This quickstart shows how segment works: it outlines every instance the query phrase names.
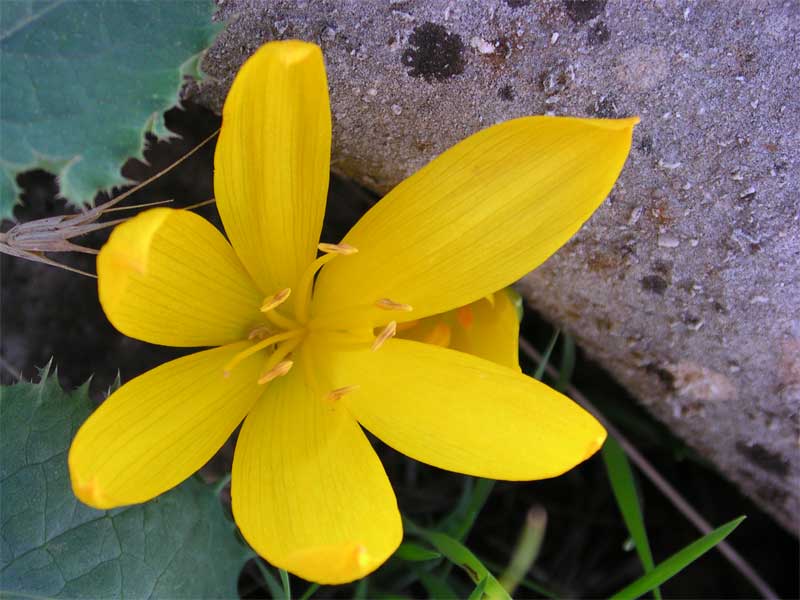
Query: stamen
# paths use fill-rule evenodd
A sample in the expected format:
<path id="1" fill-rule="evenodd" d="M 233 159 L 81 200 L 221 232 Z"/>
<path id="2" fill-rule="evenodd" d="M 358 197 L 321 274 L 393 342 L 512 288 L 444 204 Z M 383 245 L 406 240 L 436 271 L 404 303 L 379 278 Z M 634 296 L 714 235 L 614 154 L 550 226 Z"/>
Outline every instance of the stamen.
<path id="1" fill-rule="evenodd" d="M 260 311 L 265 313 L 272 310 L 287 300 L 291 293 L 291 288 L 285 288 L 266 298 L 263 302 Z"/>
<path id="2" fill-rule="evenodd" d="M 285 330 L 291 330 L 302 329 L 299 323 L 285 316 L 276 310 L 270 310 L 265 313 L 267 320 L 280 329 Z"/>
<path id="3" fill-rule="evenodd" d="M 231 370 L 244 359 L 265 348 L 276 343 L 298 337 L 303 334 L 303 330 L 294 330 L 292 331 L 284 332 L 267 338 L 236 354 L 223 368 L 223 374 L 226 378 L 230 376 Z"/>
<path id="4" fill-rule="evenodd" d="M 415 320 L 407 321 L 398 323 L 397 328 L 397 332 L 403 332 L 411 329 L 415 327 L 420 323 L 419 319 Z"/>
<path id="5" fill-rule="evenodd" d="M 448 347 L 451 339 L 451 329 L 446 323 L 437 323 L 424 339 L 425 343 L 442 347 Z"/>
<path id="6" fill-rule="evenodd" d="M 396 302 L 388 298 L 383 298 L 375 301 L 375 306 L 381 309 L 388 310 L 407 312 L 413 311 L 412 305 Z"/>
<path id="7" fill-rule="evenodd" d="M 358 249 L 347 243 L 334 244 L 326 243 L 321 243 L 317 245 L 319 250 L 327 254 L 336 254 L 345 256 L 354 254 L 358 252 Z"/>
<path id="8" fill-rule="evenodd" d="M 269 336 L 273 331 L 270 327 L 266 326 L 260 326 L 253 329 L 249 334 L 247 339 L 252 340 L 256 339 L 258 340 L 262 340 Z"/>
<path id="9" fill-rule="evenodd" d="M 348 244 L 334 244 L 320 243 L 317 248 L 326 254 L 317 258 L 306 268 L 299 280 L 297 287 L 301 295 L 295 305 L 295 317 L 299 323 L 304 323 L 308 322 L 310 304 L 314 278 L 315 274 L 326 264 L 338 256 L 346 256 L 354 254 L 358 252 L 356 248 Z"/>
<path id="10" fill-rule="evenodd" d="M 261 377 L 257 381 L 258 384 L 262 385 L 267 383 L 278 377 L 286 375 L 293 366 L 294 362 L 290 360 L 286 360 L 280 362 Z"/>
<path id="11" fill-rule="evenodd" d="M 336 401 L 340 399 L 347 394 L 360 389 L 360 385 L 355 384 L 355 385 L 346 386 L 332 390 L 327 396 L 328 401 Z"/>
<path id="12" fill-rule="evenodd" d="M 375 339 L 372 344 L 371 349 L 373 352 L 378 350 L 387 340 L 393 337 L 396 333 L 397 324 L 396 321 L 390 321 Z"/>

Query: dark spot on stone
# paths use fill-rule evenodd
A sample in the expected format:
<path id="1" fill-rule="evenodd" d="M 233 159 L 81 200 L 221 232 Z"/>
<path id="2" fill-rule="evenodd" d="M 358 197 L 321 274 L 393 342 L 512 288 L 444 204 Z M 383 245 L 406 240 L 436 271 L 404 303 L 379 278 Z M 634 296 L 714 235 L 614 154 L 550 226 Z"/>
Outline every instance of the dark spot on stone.
<path id="1" fill-rule="evenodd" d="M 759 252 L 762 250 L 762 246 L 758 243 L 751 243 L 749 247 L 750 249 L 751 254 L 754 254 Z"/>
<path id="2" fill-rule="evenodd" d="M 506 0 L 507 5 L 512 8 L 520 8 L 525 7 L 530 5 L 531 0 Z"/>
<path id="3" fill-rule="evenodd" d="M 584 23 L 592 19 L 602 13 L 606 5 L 606 0 L 565 0 L 564 4 L 567 14 L 572 21 L 579 24 Z"/>
<path id="4" fill-rule="evenodd" d="M 588 112 L 594 116 L 602 118 L 615 118 L 619 113 L 615 100 L 612 96 L 603 96 L 598 99 L 588 108 Z"/>
<path id="5" fill-rule="evenodd" d="M 668 286 L 668 284 L 666 280 L 660 276 L 656 275 L 649 275 L 641 279 L 641 287 L 646 291 L 660 295 L 664 294 Z"/>
<path id="6" fill-rule="evenodd" d="M 574 71 L 571 65 L 564 63 L 560 63 L 539 74 L 539 81 L 542 91 L 549 97 L 558 95 L 568 89 L 574 79 Z"/>
<path id="7" fill-rule="evenodd" d="M 589 45 L 599 45 L 605 43 L 610 38 L 610 32 L 609 30 L 603 21 L 599 21 L 589 28 L 587 35 L 587 41 Z"/>
<path id="8" fill-rule="evenodd" d="M 778 161 L 773 164 L 773 168 L 774 168 L 776 172 L 782 172 L 787 170 L 788 166 L 788 162 L 786 161 Z"/>
<path id="9" fill-rule="evenodd" d="M 752 200 L 756 197 L 756 192 L 754 191 L 740 196 L 740 200 L 743 201 L 748 202 Z"/>
<path id="10" fill-rule="evenodd" d="M 645 371 L 650 374 L 656 376 L 659 380 L 668 390 L 675 390 L 675 377 L 671 372 L 659 366 L 655 363 L 648 363 L 645 367 Z"/>
<path id="11" fill-rule="evenodd" d="M 789 467 L 788 462 L 779 455 L 758 444 L 749 445 L 739 440 L 735 446 L 737 451 L 753 464 L 768 472 L 772 473 L 781 477 L 786 477 L 789 472 Z"/>
<path id="12" fill-rule="evenodd" d="M 655 260 L 652 265 L 653 270 L 658 273 L 666 276 L 670 276 L 672 271 L 672 266 L 670 262 L 663 260 Z"/>
<path id="13" fill-rule="evenodd" d="M 514 88 L 508 84 L 501 87 L 498 91 L 498 97 L 505 101 L 514 101 L 516 94 Z"/>
<path id="14" fill-rule="evenodd" d="M 463 73 L 465 65 L 463 55 L 464 45 L 459 35 L 450 33 L 442 26 L 431 22 L 427 22 L 415 28 L 409 38 L 410 47 L 403 52 L 401 59 L 404 66 L 409 67 L 408 74 L 414 77 L 422 77 L 429 83 L 434 80 L 443 81 L 456 75 Z"/>
<path id="15" fill-rule="evenodd" d="M 613 323 L 608 319 L 604 317 L 595 317 L 595 324 L 598 329 L 605 332 L 610 332 L 613 328 Z"/>
<path id="16" fill-rule="evenodd" d="M 726 307 L 718 301 L 714 301 L 712 304 L 713 309 L 718 313 L 725 315 L 727 315 L 728 311 Z"/>
<path id="17" fill-rule="evenodd" d="M 699 324 L 703 321 L 701 318 L 691 313 L 682 313 L 681 318 L 682 322 L 691 328 L 698 328 Z"/>
<path id="18" fill-rule="evenodd" d="M 638 145 L 638 149 L 645 155 L 651 155 L 653 150 L 653 138 L 649 135 L 643 135 Z"/>

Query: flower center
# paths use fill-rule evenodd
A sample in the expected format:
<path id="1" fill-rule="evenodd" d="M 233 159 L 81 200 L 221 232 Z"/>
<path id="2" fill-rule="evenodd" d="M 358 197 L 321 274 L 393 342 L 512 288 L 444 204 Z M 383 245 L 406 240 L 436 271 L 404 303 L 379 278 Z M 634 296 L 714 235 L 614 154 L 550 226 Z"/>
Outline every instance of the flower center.
<path id="1" fill-rule="evenodd" d="M 289 316 L 277 310 L 292 294 L 291 288 L 284 288 L 265 298 L 260 308 L 268 322 L 253 329 L 247 338 L 256 342 L 235 355 L 223 368 L 224 377 L 229 377 L 232 370 L 245 359 L 261 351 L 268 351 L 258 384 L 262 385 L 288 373 L 294 365 L 291 355 L 300 345 L 311 330 L 330 339 L 333 344 L 360 345 L 370 342 L 363 331 L 360 335 L 357 330 L 362 328 L 358 325 L 363 318 L 364 309 L 371 306 L 388 311 L 409 312 L 413 310 L 412 306 L 386 298 L 379 299 L 370 305 L 352 307 L 340 312 L 328 314 L 320 318 L 309 318 L 315 276 L 322 267 L 339 256 L 348 256 L 358 252 L 357 248 L 345 243 L 337 244 L 319 243 L 318 248 L 323 254 L 310 263 L 298 280 L 294 316 Z M 397 322 L 392 320 L 373 336 L 371 350 L 376 351 L 397 332 Z M 328 400 L 337 400 L 346 394 L 359 389 L 357 384 L 331 390 L 327 395 Z"/>

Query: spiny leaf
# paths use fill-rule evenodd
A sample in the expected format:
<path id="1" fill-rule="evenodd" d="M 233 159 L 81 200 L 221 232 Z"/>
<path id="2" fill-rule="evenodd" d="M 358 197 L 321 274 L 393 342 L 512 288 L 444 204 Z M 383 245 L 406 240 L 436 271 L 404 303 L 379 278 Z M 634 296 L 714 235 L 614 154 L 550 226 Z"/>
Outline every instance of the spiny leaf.
<path id="1" fill-rule="evenodd" d="M 623 450 L 613 437 L 608 437 L 602 449 L 602 454 L 608 475 L 616 501 L 630 535 L 633 540 L 645 573 L 649 573 L 654 568 L 654 564 L 633 476 L 630 465 Z M 653 592 L 657 600 L 661 599 L 660 590 L 656 587 Z"/>
<path id="2" fill-rule="evenodd" d="M 725 524 L 687 546 L 657 566 L 652 570 L 612 596 L 612 600 L 632 600 L 645 594 L 671 578 L 726 538 L 746 518 L 742 516 Z"/>
<path id="3" fill-rule="evenodd" d="M 54 375 L 48 377 L 46 370 L 41 384 L 22 383 L 0 388 L 0 522 L 2 526 L 0 545 L 0 595 L 51 597 L 129 597 L 136 598 L 235 597 L 238 576 L 249 552 L 236 538 L 233 525 L 226 517 L 213 489 L 194 478 L 149 503 L 107 511 L 94 510 L 80 503 L 72 493 L 67 467 L 67 452 L 75 432 L 91 411 L 87 385 L 71 393 L 63 391 Z M 209 550 L 213 548 L 213 560 L 209 560 Z"/>
<path id="4" fill-rule="evenodd" d="M 58 0 L 20 0 L 0 3 L 0 52 L 3 56 L 3 67 L 0 71 L 0 189 L 0 218 L 11 218 L 20 193 L 15 177 L 23 171 L 40 168 L 57 174 L 61 193 L 76 208 L 91 203 L 97 192 L 126 183 L 119 170 L 130 157 L 142 158 L 145 131 L 167 136 L 162 113 L 177 104 L 184 74 L 198 74 L 198 57 L 210 45 L 219 26 L 210 22 L 214 6 L 210 0 L 171 2 L 83 0 L 79 2 Z"/>

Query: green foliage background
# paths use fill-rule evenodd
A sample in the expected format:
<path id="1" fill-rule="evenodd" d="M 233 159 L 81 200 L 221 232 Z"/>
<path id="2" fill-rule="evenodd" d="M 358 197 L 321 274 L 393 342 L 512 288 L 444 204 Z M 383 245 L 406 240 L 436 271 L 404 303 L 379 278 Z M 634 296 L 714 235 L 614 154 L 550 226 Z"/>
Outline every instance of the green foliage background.
<path id="1" fill-rule="evenodd" d="M 149 503 L 107 511 L 94 510 L 80 503 L 72 493 L 67 467 L 67 453 L 74 434 L 93 409 L 88 397 L 88 383 L 70 394 L 61 389 L 56 377 L 44 373 L 40 383 L 22 383 L 2 388 L 0 399 L 0 510 L 0 596 L 31 597 L 235 598 L 238 575 L 251 552 L 236 537 L 235 525 L 227 518 L 214 490 L 194 477 Z"/>
<path id="2" fill-rule="evenodd" d="M 18 203 L 20 190 L 15 178 L 21 172 L 39 168 L 57 174 L 61 194 L 75 207 L 90 204 L 98 191 L 126 183 L 119 170 L 130 157 L 142 158 L 145 132 L 150 131 L 159 137 L 169 136 L 163 121 L 163 112 L 177 104 L 184 75 L 199 76 L 199 55 L 210 45 L 219 27 L 211 23 L 213 4 L 210 0 L 191 0 L 156 2 L 130 0 L 109 2 L 100 0 L 3 0 L 0 7 L 0 218 L 12 218 L 14 205 Z"/>

